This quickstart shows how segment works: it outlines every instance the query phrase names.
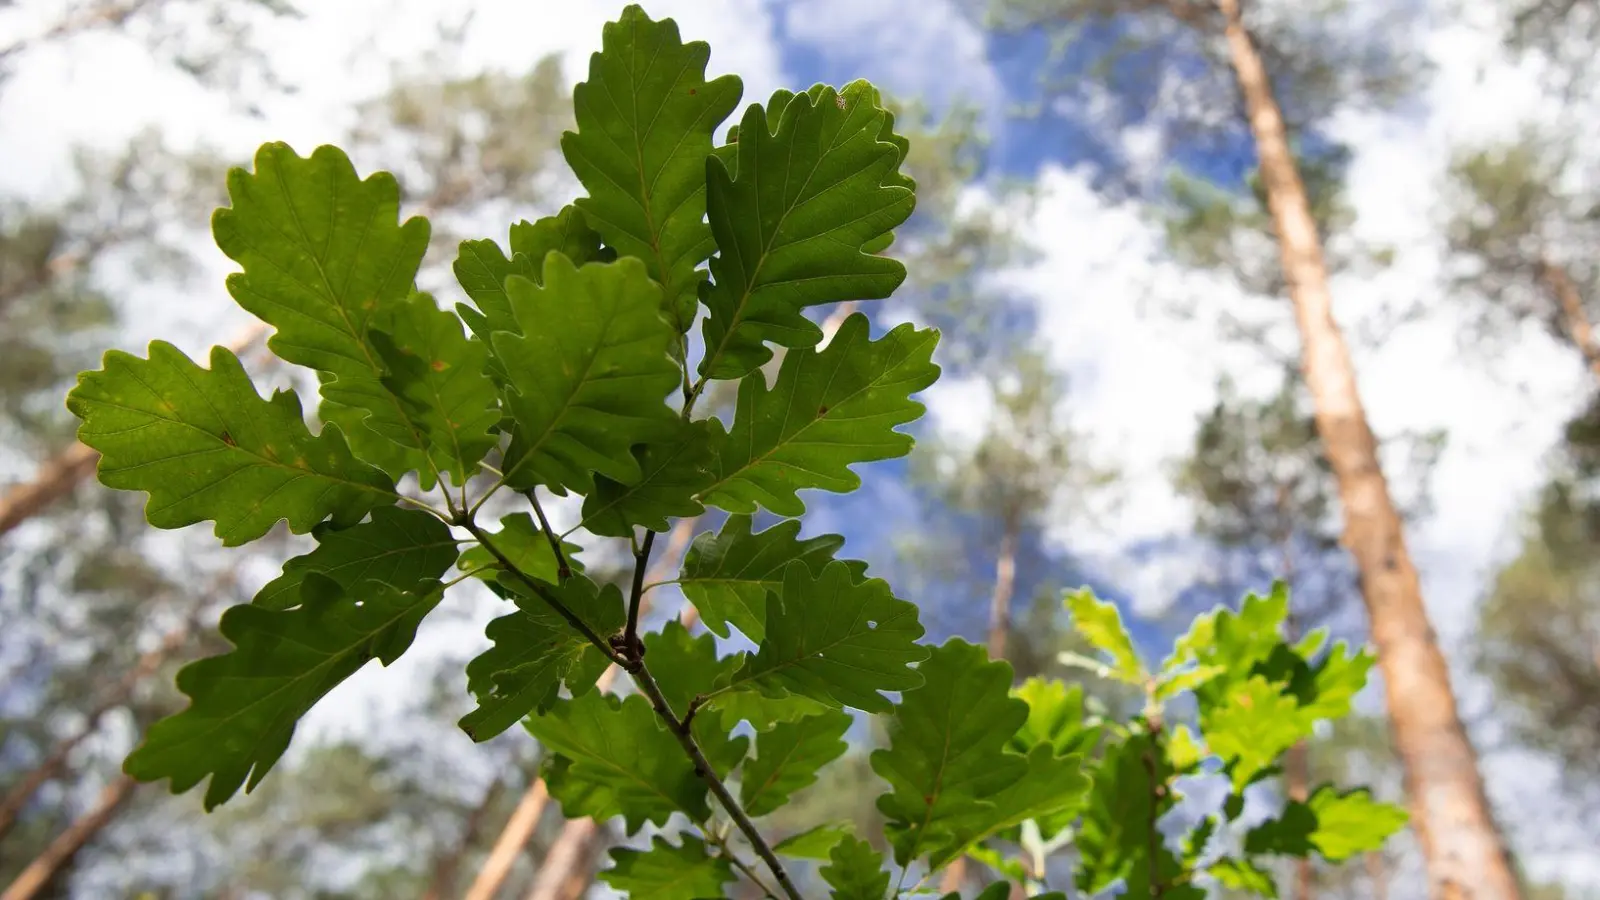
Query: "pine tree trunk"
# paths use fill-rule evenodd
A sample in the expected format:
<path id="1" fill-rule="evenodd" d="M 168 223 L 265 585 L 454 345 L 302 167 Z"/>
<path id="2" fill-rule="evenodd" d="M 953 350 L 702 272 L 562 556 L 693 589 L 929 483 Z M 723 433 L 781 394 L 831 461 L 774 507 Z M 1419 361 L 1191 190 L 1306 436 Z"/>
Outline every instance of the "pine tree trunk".
<path id="1" fill-rule="evenodd" d="M 1403 762 L 1415 826 L 1427 864 L 1433 896 L 1453 900 L 1512 900 L 1521 896 L 1485 794 L 1474 751 L 1459 717 L 1445 661 L 1438 647 L 1422 601 L 1419 578 L 1404 539 L 1400 520 L 1378 461 L 1377 450 L 1358 391 L 1350 354 L 1333 316 L 1322 247 L 1263 62 L 1240 17 L 1238 0 L 1217 0 L 1225 21 L 1225 38 L 1257 148 L 1269 206 L 1302 339 L 1303 373 L 1314 400 L 1316 426 L 1337 479 L 1345 524 L 1344 542 L 1356 562 L 1384 680 L 1391 727 Z"/>
<path id="2" fill-rule="evenodd" d="M 481 832 L 484 818 L 504 791 L 505 783 L 497 778 L 491 782 L 479 804 L 472 811 L 464 824 L 461 838 L 453 849 L 436 860 L 430 882 L 422 896 L 422 900 L 444 900 L 450 894 L 462 861 L 471 851 Z"/>
<path id="3" fill-rule="evenodd" d="M 1388 890 L 1387 863 L 1382 851 L 1364 853 L 1364 860 L 1369 882 L 1370 897 L 1374 900 L 1388 900 Z"/>
<path id="4" fill-rule="evenodd" d="M 1542 258 L 1536 265 L 1536 276 L 1553 294 L 1561 310 L 1563 322 L 1571 340 L 1583 356 L 1592 373 L 1600 379 L 1600 345 L 1596 344 L 1593 327 L 1584 308 L 1580 292 L 1566 269 L 1558 264 Z"/>
<path id="5" fill-rule="evenodd" d="M 527 896 L 527 900 L 559 900 L 571 879 L 587 872 L 590 843 L 598 833 L 596 823 L 589 817 L 568 822 L 546 856 L 538 872 L 533 888 Z"/>
<path id="6" fill-rule="evenodd" d="M 0 839 L 9 832 L 34 794 L 63 770 L 72 751 L 96 730 L 101 719 L 112 710 L 125 704 L 139 684 L 153 674 L 165 659 L 183 645 L 193 629 L 192 622 L 166 635 L 159 647 L 142 654 L 135 666 L 125 673 L 115 686 L 90 712 L 83 728 L 55 746 L 43 761 L 12 787 L 0 801 Z"/>
<path id="7" fill-rule="evenodd" d="M 45 462 L 31 481 L 9 486 L 0 497 L 0 536 L 8 532 L 69 494 L 75 487 L 94 473 L 99 457 L 95 451 L 82 443 L 75 442 Z M 257 321 L 246 328 L 226 346 L 236 354 L 242 354 L 266 333 L 266 325 Z"/>
<path id="8" fill-rule="evenodd" d="M 1005 524 L 997 557 L 994 583 L 992 588 L 988 637 L 988 654 L 990 659 L 1004 659 L 1010 623 L 1010 606 L 1015 584 L 1016 556 L 1019 537 L 1019 523 L 1016 515 L 1008 515 Z"/>
<path id="9" fill-rule="evenodd" d="M 0 895 L 0 900 L 32 900 L 76 853 L 89 843 L 114 816 L 117 810 L 132 793 L 137 783 L 131 776 L 121 775 L 103 790 L 94 808 L 74 822 L 51 842 L 41 854 L 32 861 Z"/>

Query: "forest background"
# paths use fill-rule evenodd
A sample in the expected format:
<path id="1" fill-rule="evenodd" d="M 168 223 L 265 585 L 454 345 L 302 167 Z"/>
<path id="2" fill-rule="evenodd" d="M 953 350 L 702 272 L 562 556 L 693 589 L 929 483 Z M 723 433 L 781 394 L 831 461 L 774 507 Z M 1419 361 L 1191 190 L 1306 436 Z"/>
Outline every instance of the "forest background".
<path id="1" fill-rule="evenodd" d="M 0 0 L 0 698 L 0 885 L 49 859 L 38 897 L 579 896 L 615 835 L 567 830 L 555 809 L 533 809 L 538 747 L 517 731 L 476 749 L 452 724 L 467 706 L 460 665 L 479 650 L 492 603 L 431 620 L 397 671 L 360 673 L 304 723 L 283 768 L 257 793 L 207 818 L 195 798 L 120 781 L 117 766 L 143 726 L 180 703 L 169 683 L 178 663 L 210 651 L 219 610 L 249 597 L 304 540 L 282 535 L 242 563 L 198 528 L 159 534 L 142 527 L 139 497 L 115 496 L 84 477 L 61 400 L 74 375 L 112 347 L 137 351 L 158 336 L 189 352 L 254 335 L 221 286 L 231 266 L 209 243 L 209 210 L 225 202 L 222 173 L 267 140 L 346 146 L 360 170 L 394 170 L 414 211 L 453 237 L 496 236 L 504 220 L 551 214 L 570 193 L 555 150 L 601 26 L 621 3 L 214 0 Z M 710 71 L 740 73 L 750 102 L 781 86 L 871 78 L 910 116 L 920 206 L 899 246 L 912 280 L 872 314 L 943 326 L 942 366 L 910 460 L 876 464 L 861 493 L 810 497 L 806 534 L 833 532 L 919 604 L 933 640 L 961 633 L 1010 658 L 1020 673 L 1084 678 L 1055 659 L 1073 647 L 1059 591 L 1086 583 L 1121 605 L 1140 642 L 1159 649 L 1198 612 L 1284 577 L 1294 585 L 1296 622 L 1365 640 L 1366 622 L 1297 363 L 1296 334 L 1236 92 L 1210 47 L 1142 2 L 937 0 L 656 0 L 647 9 L 714 47 Z M 1600 5 L 1578 0 L 1257 0 L 1243 11 L 1262 36 L 1329 253 L 1335 312 L 1350 341 L 1366 405 L 1498 820 L 1535 897 L 1600 897 L 1600 533 L 1593 512 L 1600 469 L 1600 352 L 1581 324 L 1598 315 L 1596 97 L 1585 67 L 1600 43 Z M 1403 800 L 1377 683 L 1357 703 L 1364 715 L 1312 742 L 1308 760 Z M 1402 838 L 1385 854 L 1333 869 L 1282 873 L 1285 896 L 1425 897 L 1416 848 Z M 844 779 L 873 779 L 863 762 L 810 790 L 795 817 L 875 815 Z M 430 258 L 423 287 L 453 298 L 446 258 Z M 292 378 L 243 353 L 263 384 Z M 879 735 L 853 735 L 857 761 Z"/>

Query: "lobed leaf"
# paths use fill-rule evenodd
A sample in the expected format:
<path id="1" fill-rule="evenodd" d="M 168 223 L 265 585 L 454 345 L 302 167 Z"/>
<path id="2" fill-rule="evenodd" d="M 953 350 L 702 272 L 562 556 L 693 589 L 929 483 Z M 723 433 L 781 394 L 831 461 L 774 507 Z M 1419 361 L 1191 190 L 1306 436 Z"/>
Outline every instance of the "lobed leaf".
<path id="1" fill-rule="evenodd" d="M 865 840 L 846 838 L 837 842 L 830 852 L 830 864 L 822 867 L 819 873 L 827 884 L 834 889 L 830 896 L 835 900 L 883 900 L 890 884 L 890 873 L 883 870 L 881 856 Z"/>
<path id="2" fill-rule="evenodd" d="M 550 795 L 558 800 L 567 819 L 589 816 L 601 821 L 621 815 L 630 835 L 647 821 L 662 827 L 673 812 L 682 812 L 695 822 L 704 822 L 710 815 L 706 788 L 674 737 L 661 725 L 647 699 L 637 694 L 621 699 L 594 690 L 570 700 L 557 700 L 547 713 L 525 719 L 525 728 L 555 756 L 544 769 Z"/>
<path id="3" fill-rule="evenodd" d="M 829 711 L 820 715 L 807 717 L 792 723 L 781 723 L 756 737 L 757 756 L 745 762 L 741 775 L 740 804 L 750 816 L 761 816 L 776 811 L 788 802 L 792 794 L 814 783 L 821 768 L 843 754 L 849 746 L 841 739 L 854 720 L 842 711 Z"/>
<path id="4" fill-rule="evenodd" d="M 599 879 L 631 900 L 697 900 L 725 896 L 722 885 L 735 879 L 732 866 L 726 858 L 710 856 L 705 842 L 693 835 L 681 835 L 681 846 L 675 846 L 659 834 L 654 837 L 647 852 L 620 847 L 610 851 L 614 866 L 598 874 Z"/>
<path id="5" fill-rule="evenodd" d="M 891 791 L 879 797 L 877 806 L 887 819 L 885 828 L 895 852 L 895 861 L 904 866 L 930 848 L 940 848 L 960 840 L 957 829 L 962 818 L 993 809 L 989 799 L 1024 777 L 1028 769 L 1027 759 L 1005 750 L 1007 743 L 1028 718 L 1028 705 L 1008 694 L 1013 672 L 1005 661 L 988 661 L 984 649 L 954 637 L 935 650 L 918 668 L 924 680 L 919 688 L 905 692 L 889 723 L 890 746 L 871 753 L 871 769 L 889 783 Z"/>
<path id="6" fill-rule="evenodd" d="M 669 530 L 669 518 L 697 517 L 705 511 L 695 495 L 712 481 L 711 429 L 706 421 L 681 422 L 676 435 L 668 441 L 643 444 L 633 449 L 642 475 L 637 482 L 626 486 L 603 476 L 595 477 L 595 490 L 587 496 L 583 505 L 581 525 L 597 535 L 616 537 L 632 537 L 636 526 L 660 532 Z"/>
<path id="7" fill-rule="evenodd" d="M 489 534 L 488 541 L 520 571 L 537 581 L 554 584 L 559 580 L 559 565 L 548 538 L 528 512 L 510 514 L 500 520 L 500 530 Z M 508 593 L 533 597 L 527 584 L 505 569 L 488 547 L 480 545 L 470 547 L 461 553 L 458 566 L 463 572 L 474 572 L 491 579 Z M 584 571 L 583 563 L 576 558 L 582 547 L 564 540 L 561 544 L 564 557 L 573 573 Z"/>
<path id="8" fill-rule="evenodd" d="M 727 74 L 707 82 L 704 75 L 711 48 L 703 41 L 683 43 L 673 20 L 652 21 L 638 5 L 629 5 L 618 21 L 604 25 L 601 51 L 591 55 L 588 79 L 573 89 L 577 131 L 562 135 L 562 152 L 589 196 L 576 201 L 594 227 L 623 255 L 645 260 L 650 276 L 663 286 L 663 308 L 679 332 L 687 331 L 694 318 L 697 286 L 705 277 L 695 269 L 717 248 L 706 222 L 706 168 L 715 129 L 733 111 L 742 93 L 741 79 Z"/>
<path id="9" fill-rule="evenodd" d="M 829 562 L 815 578 L 803 561 L 791 561 L 784 571 L 782 592 L 768 594 L 766 637 L 756 655 L 748 659 L 732 681 L 729 690 L 755 689 L 776 698 L 795 693 L 833 706 L 850 706 L 870 712 L 889 712 L 893 707 L 880 691 L 905 691 L 922 684 L 922 676 L 908 666 L 927 658 L 928 651 L 915 642 L 925 632 L 917 619 L 916 605 L 894 597 L 884 580 L 855 581 L 851 567 L 840 561 Z"/>
<path id="10" fill-rule="evenodd" d="M 791 348 L 811 348 L 821 341 L 821 329 L 802 314 L 806 307 L 840 301 L 879 299 L 889 296 L 906 277 L 901 263 L 872 253 L 884 236 L 911 216 L 915 197 L 897 173 L 902 148 L 879 137 L 892 125 L 871 86 L 859 81 L 836 93 L 830 86 L 800 96 L 782 92 L 781 111 L 751 104 L 739 125 L 736 166 L 730 167 L 714 156 L 707 166 L 707 213 L 719 253 L 710 264 L 713 282 L 703 297 L 710 313 L 702 329 L 706 351 L 698 370 L 703 377 L 725 379 L 745 377 L 771 358 L 766 340 Z"/>
<path id="11" fill-rule="evenodd" d="M 676 716 L 681 719 L 689 713 L 690 703 L 695 697 L 708 694 L 737 670 L 743 660 L 742 653 L 719 658 L 715 639 L 710 635 L 691 636 L 687 628 L 678 620 L 668 622 L 661 631 L 644 635 L 643 641 L 657 685 Z M 724 777 L 743 760 L 751 741 L 745 736 L 731 737 L 729 733 L 732 724 L 715 715 L 698 715 L 691 722 L 691 732 L 718 776 Z"/>
<path id="12" fill-rule="evenodd" d="M 1098 600 L 1090 589 L 1086 588 L 1066 594 L 1066 605 L 1072 617 L 1075 630 L 1111 660 L 1111 677 L 1132 684 L 1142 686 L 1148 677 L 1121 619 L 1115 604 Z"/>
<path id="13" fill-rule="evenodd" d="M 721 637 L 729 637 L 729 622 L 757 644 L 765 638 L 767 594 L 782 591 L 784 569 L 790 561 L 801 560 L 817 576 L 845 542 L 842 535 L 825 535 L 799 540 L 800 522 L 792 520 L 781 522 L 760 532 L 752 532 L 753 518 L 746 514 L 729 515 L 719 534 L 703 533 L 694 540 L 685 557 L 678 584 L 689 601 L 694 604 L 707 628 Z M 865 580 L 865 564 L 846 560 L 855 581 Z"/>
<path id="14" fill-rule="evenodd" d="M 828 860 L 834 847 L 842 841 L 853 839 L 855 835 L 853 828 L 848 822 L 834 822 L 821 824 L 786 838 L 774 845 L 773 849 L 778 854 L 799 859 Z"/>
<path id="15" fill-rule="evenodd" d="M 363 584 L 357 597 L 331 579 L 314 571 L 303 578 L 301 605 L 289 610 L 272 610 L 250 604 L 233 607 L 222 616 L 219 631 L 236 649 L 186 665 L 177 676 L 177 688 L 190 697 L 189 707 L 152 725 L 141 745 L 125 760 L 124 771 L 143 782 L 169 778 L 174 793 L 182 793 L 210 775 L 204 803 L 208 810 L 228 801 L 243 784 L 248 792 L 258 785 L 289 745 L 297 723 L 323 696 L 374 658 L 388 666 L 408 648 L 421 621 L 443 596 L 437 583 L 409 593 L 377 581 Z"/>
<path id="16" fill-rule="evenodd" d="M 1305 802 L 1290 801 L 1278 818 L 1257 825 L 1246 834 L 1244 844 L 1246 852 L 1308 857 L 1314 850 L 1330 862 L 1340 862 L 1379 848 L 1406 824 L 1408 817 L 1404 810 L 1391 804 L 1374 801 L 1366 788 L 1339 793 L 1332 785 L 1322 785 Z"/>
<path id="17" fill-rule="evenodd" d="M 399 507 L 380 507 L 373 509 L 370 520 L 340 530 L 323 523 L 313 530 L 318 545 L 310 552 L 286 561 L 282 574 L 259 590 L 252 601 L 253 605 L 272 610 L 290 609 L 302 603 L 301 588 L 305 578 L 314 572 L 332 579 L 349 592 L 371 579 L 405 590 L 412 590 L 421 582 L 438 580 L 457 559 L 458 543 L 447 526 L 435 516 L 418 510 Z"/>
<path id="18" fill-rule="evenodd" d="M 99 479 L 110 488 L 148 492 L 146 517 L 154 527 L 171 529 L 211 520 L 222 543 L 233 547 L 259 538 L 284 519 L 293 533 L 305 533 L 327 518 L 336 526 L 353 525 L 374 509 L 397 502 L 391 479 L 353 456 L 337 427 L 329 426 L 315 436 L 306 428 L 297 394 L 284 390 L 263 401 L 235 355 L 221 346 L 212 348 L 210 370 L 201 368 L 170 343 L 154 340 L 147 360 L 116 350 L 105 353 L 103 369 L 82 374 L 66 401 L 70 411 L 81 419 L 79 440 L 100 453 Z"/>
<path id="19" fill-rule="evenodd" d="M 850 465 L 905 456 L 913 445 L 912 437 L 894 429 L 919 417 L 925 408 L 909 396 L 933 384 L 940 369 L 930 361 L 939 333 L 902 324 L 877 341 L 870 341 L 866 315 L 849 316 L 825 349 L 789 352 L 783 360 L 776 383 L 769 389 L 761 372 L 750 375 L 740 384 L 732 431 L 712 438 L 716 451 L 715 480 L 700 493 L 700 500 L 734 513 L 755 513 L 758 504 L 781 516 L 799 516 L 806 509 L 796 492 L 806 488 L 848 493 L 859 487 L 860 480 Z"/>
<path id="20" fill-rule="evenodd" d="M 517 276 L 505 283 L 521 333 L 494 332 L 494 351 L 506 367 L 509 386 L 506 401 L 516 425 L 504 462 L 505 482 L 518 490 L 546 484 L 559 494 L 569 489 L 589 493 L 596 473 L 629 485 L 642 475 L 632 445 L 676 436 L 682 420 L 663 401 L 680 382 L 680 374 L 666 353 L 675 336 L 659 312 L 659 290 L 638 260 L 628 258 L 576 267 L 566 257 L 554 252 L 545 257 L 543 286 Z"/>
<path id="21" fill-rule="evenodd" d="M 1025 757 L 1026 771 L 1008 786 L 983 798 L 985 802 L 969 804 L 951 811 L 940 824 L 938 833 L 950 835 L 948 841 L 929 852 L 929 864 L 936 869 L 960 857 L 971 847 L 1031 819 L 1053 822 L 1051 829 L 1041 829 L 1047 839 L 1066 827 L 1083 803 L 1091 784 L 1083 769 L 1083 757 L 1076 755 L 1057 757 L 1049 745 L 1040 744 Z"/>

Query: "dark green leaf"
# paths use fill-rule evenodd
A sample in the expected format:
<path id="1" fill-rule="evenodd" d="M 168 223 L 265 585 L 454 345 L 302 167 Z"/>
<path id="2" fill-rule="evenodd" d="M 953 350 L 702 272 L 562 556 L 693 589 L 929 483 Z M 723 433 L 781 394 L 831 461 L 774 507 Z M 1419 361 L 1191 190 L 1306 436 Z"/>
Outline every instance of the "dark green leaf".
<path id="1" fill-rule="evenodd" d="M 520 490 L 542 484 L 559 491 L 591 492 L 595 473 L 628 485 L 642 477 L 633 444 L 668 440 L 677 434 L 682 420 L 663 401 L 680 382 L 680 374 L 666 352 L 675 338 L 659 311 L 659 290 L 638 260 L 627 258 L 575 268 L 563 255 L 552 253 L 545 258 L 543 286 L 515 276 L 505 284 L 522 334 L 494 333 L 495 352 L 507 369 L 510 387 L 505 401 L 517 424 L 504 463 L 507 483 Z"/>
<path id="2" fill-rule="evenodd" d="M 599 879 L 632 900 L 701 900 L 725 896 L 722 885 L 734 879 L 732 866 L 726 859 L 711 856 L 702 840 L 690 835 L 681 835 L 682 846 L 674 846 L 660 835 L 653 838 L 649 851 L 618 848 L 611 851 L 613 867 L 598 874 Z"/>
<path id="3" fill-rule="evenodd" d="M 838 822 L 819 825 L 798 834 L 793 835 L 777 843 L 773 849 L 778 854 L 800 859 L 826 860 L 830 857 L 832 849 L 842 841 L 853 839 L 855 835 L 853 828 L 848 822 Z"/>
<path id="4" fill-rule="evenodd" d="M 713 480 L 710 429 L 705 421 L 683 422 L 677 435 L 670 441 L 640 445 L 634 450 L 642 475 L 635 484 L 623 485 L 602 476 L 595 477 L 595 491 L 585 499 L 581 524 L 595 534 L 616 537 L 631 536 L 636 525 L 659 532 L 669 530 L 668 518 L 699 516 L 705 509 L 695 496 Z"/>
<path id="5" fill-rule="evenodd" d="M 566 818 L 590 816 L 599 821 L 622 815 L 629 834 L 636 831 L 647 821 L 662 827 L 673 812 L 682 812 L 698 823 L 710 817 L 706 785 L 700 780 L 680 745 L 661 725 L 647 699 L 633 694 L 624 700 L 592 690 L 572 700 L 558 700 L 548 713 L 525 719 L 525 728 L 557 756 L 544 770 L 550 794 L 559 801 Z"/>
<path id="6" fill-rule="evenodd" d="M 993 807 L 986 801 L 1024 777 L 1029 767 L 1025 757 L 1004 751 L 1007 743 L 1028 718 L 1028 705 L 1009 695 L 1013 669 L 1003 661 L 988 661 L 984 649 L 952 637 L 917 668 L 924 678 L 923 686 L 905 693 L 889 724 L 890 747 L 872 753 L 871 766 L 892 788 L 877 801 L 899 864 L 905 865 L 928 849 L 942 847 L 960 840 L 954 829 L 962 818 Z"/>
<path id="7" fill-rule="evenodd" d="M 983 803 L 975 803 L 954 811 L 940 824 L 939 832 L 951 834 L 951 840 L 929 853 L 930 865 L 937 869 L 958 858 L 971 846 L 1032 819 L 1057 823 L 1051 829 L 1040 828 L 1047 840 L 1064 827 L 1082 804 L 1091 783 L 1083 770 L 1083 757 L 1077 755 L 1057 757 L 1048 745 L 1040 744 L 1026 756 L 1026 772 L 1005 788 L 986 796 Z"/>
<path id="8" fill-rule="evenodd" d="M 287 520 L 291 531 L 304 534 L 326 518 L 338 526 L 353 525 L 375 508 L 397 502 L 390 478 L 353 457 L 337 427 L 328 426 L 314 437 L 305 425 L 298 397 L 291 391 L 277 391 L 269 402 L 261 399 L 237 358 L 223 347 L 212 348 L 210 370 L 201 368 L 170 343 L 154 340 L 147 360 L 116 350 L 106 353 L 101 370 L 83 373 L 67 400 L 68 408 L 83 421 L 77 434 L 83 443 L 100 452 L 99 479 L 110 488 L 149 492 L 146 519 L 158 528 L 178 528 L 206 520 L 215 521 L 215 534 L 229 547 L 261 538 L 278 520 Z"/>
<path id="9" fill-rule="evenodd" d="M 774 811 L 786 804 L 792 794 L 814 783 L 821 768 L 843 754 L 849 745 L 841 739 L 851 726 L 853 720 L 847 713 L 831 711 L 821 715 L 804 718 L 797 722 L 779 724 L 770 730 L 759 734 L 756 741 L 757 756 L 744 764 L 741 775 L 740 803 L 750 816 L 761 816 Z"/>
<path id="10" fill-rule="evenodd" d="M 540 582 L 555 583 L 559 575 L 558 563 L 548 538 L 528 513 L 515 513 L 502 518 L 500 531 L 489 534 L 489 543 L 509 560 L 518 570 Z M 525 582 L 505 570 L 486 546 L 471 546 L 462 553 L 457 566 L 464 572 L 482 571 L 511 593 L 532 596 L 531 590 Z M 573 572 L 582 572 L 585 566 L 575 557 L 583 548 L 569 542 L 562 542 L 563 554 Z"/>
<path id="11" fill-rule="evenodd" d="M 539 596 L 516 595 L 517 611 L 489 622 L 485 633 L 494 645 L 467 664 L 468 687 L 478 699 L 479 707 L 461 719 L 459 724 L 472 739 L 480 742 L 499 735 L 529 713 L 550 709 L 563 682 L 576 695 L 592 686 L 610 660 Z M 618 633 L 627 621 L 621 593 L 615 585 L 600 586 L 586 577 L 575 575 L 559 585 L 543 584 L 543 592 L 559 601 L 602 637 Z"/>
<path id="12" fill-rule="evenodd" d="M 787 353 L 775 385 L 769 389 L 761 372 L 749 376 L 740 385 L 732 431 L 716 441 L 716 480 L 700 494 L 703 501 L 735 513 L 754 513 L 758 504 L 782 516 L 800 516 L 805 508 L 796 491 L 809 488 L 840 492 L 856 490 L 861 480 L 850 468 L 852 464 L 900 457 L 909 452 L 914 440 L 894 428 L 920 417 L 925 407 L 909 397 L 936 381 L 940 369 L 930 361 L 939 333 L 902 324 L 877 341 L 869 341 L 867 317 L 858 313 L 849 317 L 823 351 L 805 350 Z"/>
<path id="13" fill-rule="evenodd" d="M 877 93 L 860 81 L 837 94 L 830 88 L 791 97 L 772 121 L 764 108 L 751 104 L 740 124 L 735 171 L 714 157 L 708 166 L 708 216 L 719 252 L 710 265 L 713 282 L 704 299 L 711 313 L 703 326 L 706 353 L 698 369 L 704 378 L 741 378 L 772 357 L 765 340 L 790 348 L 811 348 L 821 340 L 821 329 L 802 314 L 805 307 L 841 301 L 888 297 L 906 277 L 901 263 L 866 251 L 868 246 L 911 216 L 914 194 L 899 181 L 900 147 L 881 139 L 888 114 L 875 102 Z"/>
<path id="14" fill-rule="evenodd" d="M 715 640 L 710 634 L 693 637 L 680 621 L 667 622 L 662 631 L 645 635 L 643 639 L 652 672 L 663 695 L 674 712 L 680 719 L 688 713 L 690 702 L 697 696 L 711 693 L 717 685 L 730 677 L 743 661 L 743 654 L 736 654 L 719 658 Z M 692 732 L 717 774 L 724 777 L 745 757 L 750 743 L 748 737 L 731 738 L 728 733 L 734 723 L 725 721 L 718 715 L 697 715 L 691 723 Z"/>
<path id="15" fill-rule="evenodd" d="M 576 86 L 573 94 L 578 132 L 562 135 L 562 152 L 590 196 L 576 201 L 591 223 L 620 254 L 645 260 L 651 277 L 664 286 L 665 309 L 680 331 L 686 331 L 693 320 L 697 286 L 703 277 L 695 268 L 716 249 L 706 223 L 706 161 L 712 150 L 712 132 L 735 108 L 743 91 L 739 78 L 730 75 L 704 80 L 710 47 L 702 41 L 683 43 L 673 20 L 653 21 L 636 5 L 628 6 L 618 21 L 604 26 L 601 52 L 591 55 L 588 80 Z"/>
<path id="16" fill-rule="evenodd" d="M 764 639 L 768 592 L 781 592 L 784 567 L 792 560 L 804 561 L 813 574 L 819 574 L 845 542 L 840 535 L 825 535 L 799 540 L 799 521 L 782 521 L 761 532 L 752 532 L 752 516 L 730 515 L 718 534 L 704 533 L 697 537 L 686 554 L 679 584 L 686 597 L 695 605 L 707 627 L 721 637 L 729 637 L 729 622 L 757 644 Z M 847 561 L 855 580 L 864 580 L 865 564 Z"/>
<path id="17" fill-rule="evenodd" d="M 299 719 L 323 696 L 374 658 L 388 666 L 408 648 L 421 621 L 443 595 L 437 584 L 412 593 L 376 581 L 363 584 L 358 598 L 345 593 L 338 583 L 318 573 L 305 575 L 300 606 L 279 612 L 252 605 L 233 606 L 222 618 L 219 632 L 237 649 L 187 665 L 177 675 L 177 686 L 192 701 L 186 709 L 151 726 L 143 743 L 127 758 L 124 771 L 144 782 L 170 777 L 174 793 L 183 792 L 211 775 L 204 803 L 209 810 L 231 798 L 242 785 L 252 791 L 287 748 Z"/>
<path id="18" fill-rule="evenodd" d="M 438 580 L 456 560 L 458 543 L 444 523 L 431 514 L 403 507 L 377 507 L 368 521 L 339 530 L 323 525 L 314 530 L 318 546 L 309 553 L 288 560 L 281 575 L 260 589 L 251 603 L 267 609 L 281 610 L 300 605 L 302 581 L 311 573 L 325 574 L 348 591 L 371 579 L 408 591 L 420 582 Z"/>

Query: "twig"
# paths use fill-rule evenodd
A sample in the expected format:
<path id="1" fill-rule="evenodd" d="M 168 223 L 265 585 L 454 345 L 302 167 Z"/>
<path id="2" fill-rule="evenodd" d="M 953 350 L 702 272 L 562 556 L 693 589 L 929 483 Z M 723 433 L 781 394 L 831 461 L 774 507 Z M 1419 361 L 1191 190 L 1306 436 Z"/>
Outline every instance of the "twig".
<path id="1" fill-rule="evenodd" d="M 558 579 L 564 582 L 571 574 L 571 570 L 562 550 L 560 539 L 555 535 L 543 510 L 537 499 L 536 489 L 530 488 L 524 492 L 532 507 L 551 548 L 558 566 Z"/>
<path id="2" fill-rule="evenodd" d="M 629 670 L 635 681 L 693 762 L 697 774 L 707 785 L 776 878 L 785 895 L 792 900 L 803 900 L 777 857 L 748 816 L 734 799 L 698 746 L 687 726 L 674 714 L 657 684 L 641 660 L 633 660 Z"/>
<path id="3" fill-rule="evenodd" d="M 636 552 L 635 557 L 636 564 L 632 582 L 624 641 L 629 653 L 633 653 L 635 646 L 639 641 L 637 632 L 645 575 L 656 534 L 654 531 L 647 531 L 642 544 Z M 642 645 L 638 653 L 642 658 Z"/>
<path id="4" fill-rule="evenodd" d="M 705 832 L 707 840 L 719 849 L 724 857 L 749 880 L 757 887 L 763 891 L 765 898 L 775 898 L 776 894 L 772 888 L 763 881 L 750 865 L 741 859 L 733 849 L 729 846 L 725 835 L 719 835 L 707 828 Z"/>
<path id="5" fill-rule="evenodd" d="M 469 517 L 458 518 L 458 523 L 470 532 L 491 555 L 510 573 L 521 581 L 587 639 L 598 648 L 613 662 L 625 667 L 629 664 L 629 660 L 618 654 L 607 640 L 602 638 L 586 623 L 556 597 L 550 594 L 545 586 L 521 570 L 490 541 L 488 535 Z"/>

